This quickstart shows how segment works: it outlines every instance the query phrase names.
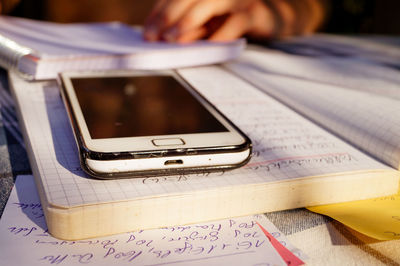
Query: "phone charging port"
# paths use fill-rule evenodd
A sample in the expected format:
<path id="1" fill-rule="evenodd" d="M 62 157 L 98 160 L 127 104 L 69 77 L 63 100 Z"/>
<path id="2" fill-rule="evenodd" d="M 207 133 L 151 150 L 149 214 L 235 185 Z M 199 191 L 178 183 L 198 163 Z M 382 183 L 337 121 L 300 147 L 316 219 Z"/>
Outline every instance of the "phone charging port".
<path id="1" fill-rule="evenodd" d="M 164 165 L 179 165 L 183 164 L 183 160 L 169 160 L 165 161 Z"/>

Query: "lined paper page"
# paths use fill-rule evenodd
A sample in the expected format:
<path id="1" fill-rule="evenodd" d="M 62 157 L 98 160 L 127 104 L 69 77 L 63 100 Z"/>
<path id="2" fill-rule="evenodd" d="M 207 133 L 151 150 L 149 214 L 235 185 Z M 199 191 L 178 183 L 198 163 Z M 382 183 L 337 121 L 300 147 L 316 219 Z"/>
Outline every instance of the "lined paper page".
<path id="1" fill-rule="evenodd" d="M 300 258 L 306 258 L 303 252 L 291 245 L 283 234 L 277 230 L 267 218 L 262 215 L 242 217 L 205 223 L 133 232 L 106 237 L 75 241 L 67 241 L 56 239 L 48 234 L 42 208 L 37 194 L 32 176 L 18 176 L 6 207 L 0 222 L 0 256 L 4 265 L 133 265 L 256 265 L 286 265 L 258 225 L 259 224 L 269 231 L 274 238 L 286 246 L 288 252 L 292 251 Z"/>
<path id="2" fill-rule="evenodd" d="M 304 36 L 273 42 L 272 47 L 276 49 L 281 50 L 290 54 L 301 55 L 308 57 L 313 57 L 317 59 L 329 60 L 335 58 L 344 61 L 354 61 L 398 69 L 400 66 L 400 53 L 399 38 L 395 36 L 359 35 L 337 35 L 331 34 L 317 33 L 308 36 Z M 376 75 L 382 73 L 372 73 Z"/>
<path id="3" fill-rule="evenodd" d="M 272 74 L 264 71 L 259 68 L 249 66 L 247 61 L 226 65 L 232 71 L 299 112 L 312 119 L 356 146 L 396 169 L 400 169 L 400 101 L 396 99 L 361 91 L 348 89 L 330 85 L 312 82 L 305 80 Z M 400 96 L 400 81 L 397 88 Z"/>
<path id="4" fill-rule="evenodd" d="M 400 79 L 399 70 L 394 67 L 385 67 L 384 65 L 368 63 L 361 60 L 355 59 L 350 56 L 326 56 L 320 55 L 314 56 L 303 56 L 288 54 L 278 51 L 263 48 L 256 50 L 246 50 L 241 56 L 239 62 L 245 65 L 249 68 L 254 68 L 260 71 L 281 76 L 291 77 L 300 80 L 308 80 L 312 82 L 338 86 L 343 88 L 373 93 L 377 95 L 382 95 L 400 100 L 399 85 L 400 87 Z M 396 47 L 397 57 L 400 57 L 400 49 Z"/>
<path id="5" fill-rule="evenodd" d="M 104 182 L 87 177 L 80 169 L 76 147 L 67 116 L 55 82 L 29 83 L 12 74 L 10 78 L 20 107 L 27 135 L 31 144 L 47 199 L 51 204 L 68 207 L 115 201 L 132 200 L 147 197 L 163 195 L 173 195 L 198 191 L 218 190 L 231 187 L 252 184 L 263 184 L 312 176 L 317 176 L 350 171 L 373 169 L 390 169 L 368 157 L 295 113 L 242 80 L 217 67 L 205 67 L 181 70 L 181 74 L 193 84 L 203 94 L 250 136 L 254 145 L 254 156 L 246 167 L 224 173 L 203 173 L 188 176 L 156 177 L 115 180 Z"/>

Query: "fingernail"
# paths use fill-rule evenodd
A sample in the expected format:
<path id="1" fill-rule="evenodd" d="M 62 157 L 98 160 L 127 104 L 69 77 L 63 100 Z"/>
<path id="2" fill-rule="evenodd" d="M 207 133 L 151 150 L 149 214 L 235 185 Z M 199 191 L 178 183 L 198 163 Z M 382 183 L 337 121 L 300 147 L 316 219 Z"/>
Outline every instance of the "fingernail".
<path id="1" fill-rule="evenodd" d="M 174 27 L 164 33 L 163 36 L 164 39 L 169 42 L 174 42 L 176 41 L 179 34 L 179 32 L 178 28 Z"/>

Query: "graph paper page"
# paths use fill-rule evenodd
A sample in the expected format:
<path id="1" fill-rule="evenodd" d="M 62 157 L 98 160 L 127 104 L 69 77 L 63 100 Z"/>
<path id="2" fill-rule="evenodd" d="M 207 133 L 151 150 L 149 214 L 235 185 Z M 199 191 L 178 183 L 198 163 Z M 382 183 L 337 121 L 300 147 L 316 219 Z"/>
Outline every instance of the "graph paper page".
<path id="1" fill-rule="evenodd" d="M 356 146 L 394 168 L 399 169 L 400 165 L 400 100 L 358 90 L 353 90 L 332 85 L 312 82 L 302 79 L 273 74 L 263 71 L 259 68 L 249 67 L 246 61 L 227 65 L 232 71 L 299 112 L 317 122 Z M 397 94 L 400 95 L 400 81 L 397 88 Z"/>
<path id="2" fill-rule="evenodd" d="M 188 176 L 156 177 L 103 181 L 90 178 L 80 170 L 77 150 L 72 131 L 55 81 L 36 83 L 27 83 L 11 73 L 10 78 L 22 115 L 27 137 L 32 149 L 45 194 L 50 204 L 68 207 L 116 201 L 121 201 L 172 194 L 176 195 L 198 191 L 214 190 L 251 184 L 261 184 L 291 180 L 304 177 L 370 169 L 389 169 L 316 126 L 245 82 L 218 67 L 205 67 L 182 70 L 181 74 L 235 123 L 253 140 L 254 153 L 248 165 L 239 169 L 223 173 L 203 173 Z"/>

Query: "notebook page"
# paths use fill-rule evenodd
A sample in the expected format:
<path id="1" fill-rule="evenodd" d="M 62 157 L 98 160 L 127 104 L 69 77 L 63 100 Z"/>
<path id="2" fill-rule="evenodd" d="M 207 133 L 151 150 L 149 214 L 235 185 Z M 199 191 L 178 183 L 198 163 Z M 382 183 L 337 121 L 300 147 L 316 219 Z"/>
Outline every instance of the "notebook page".
<path id="1" fill-rule="evenodd" d="M 242 80 L 217 67 L 187 69 L 180 71 L 202 94 L 207 96 L 214 104 L 250 136 L 254 145 L 254 156 L 247 166 L 224 173 L 203 173 L 187 176 L 157 177 L 114 180 L 106 182 L 88 178 L 80 169 L 76 147 L 67 116 L 57 88 L 54 82 L 29 83 L 12 74 L 10 76 L 23 118 L 24 123 L 38 166 L 47 199 L 52 204 L 66 207 L 115 201 L 131 200 L 158 195 L 171 195 L 201 191 L 218 190 L 222 188 L 251 184 L 262 184 L 311 176 L 315 176 L 341 172 L 371 169 L 389 169 L 311 123 Z"/>
<path id="2" fill-rule="evenodd" d="M 386 97 L 355 90 L 350 90 L 334 86 L 293 78 L 271 74 L 256 68 L 249 67 L 247 63 L 237 63 L 228 65 L 227 67 L 253 84 L 308 117 L 365 151 L 398 170 L 400 166 L 400 101 Z M 398 93 L 400 96 L 400 86 Z"/>
<path id="3" fill-rule="evenodd" d="M 246 41 L 242 39 L 228 42 L 217 42 L 199 41 L 186 45 L 161 42 L 148 42 L 143 40 L 141 29 L 132 27 L 118 22 L 100 23 L 78 23 L 66 24 L 46 22 L 5 16 L 0 16 L 0 37 L 4 37 L 3 43 L 0 41 L 0 54 L 7 59 L 6 67 L 15 66 L 19 72 L 25 74 L 27 78 L 40 80 L 55 79 L 60 71 L 71 70 L 125 69 L 145 69 L 149 70 L 177 68 L 200 65 L 221 63 L 237 57 L 245 47 Z M 18 59 L 15 46 L 9 47 L 5 45 L 10 40 L 19 44 L 24 52 L 24 56 Z"/>
<path id="4" fill-rule="evenodd" d="M 47 232 L 46 224 L 40 202 L 35 187 L 33 176 L 18 176 L 4 212 L 0 224 L 0 256 L 4 265 L 106 265 L 230 265 L 286 265 L 256 223 L 261 224 L 275 236 L 278 241 L 284 241 L 288 249 L 293 250 L 297 256 L 305 257 L 301 251 L 288 243 L 286 238 L 262 215 L 236 218 L 205 223 L 126 233 L 107 237 L 76 241 L 63 241 L 50 236 Z"/>
<path id="5" fill-rule="evenodd" d="M 339 58 L 365 62 L 365 63 L 376 64 L 392 68 L 400 68 L 400 42 L 398 37 L 386 35 L 387 36 L 361 35 L 356 36 L 344 35 L 339 35 L 318 33 L 312 35 L 293 38 L 286 40 L 278 41 L 273 43 L 272 47 L 290 54 L 303 55 L 307 57 L 323 58 L 325 59 L 335 57 Z"/>
<path id="6" fill-rule="evenodd" d="M 400 99 L 399 87 L 400 85 L 400 77 L 398 69 L 376 64 L 368 63 L 348 57 L 322 56 L 302 56 L 289 54 L 264 48 L 256 50 L 255 48 L 252 50 L 247 50 L 240 56 L 240 62 L 251 68 L 256 68 L 263 72 L 305 80 L 309 80 L 318 83 L 334 85 L 351 90 L 355 90 L 368 92 L 393 98 Z M 399 47 L 397 53 L 400 54 Z"/>
<path id="7" fill-rule="evenodd" d="M 0 16 L 0 34 L 36 51 L 42 59 L 50 59 L 60 57 L 75 57 L 85 55 L 116 55 L 141 53 L 149 51 L 162 50 L 188 49 L 210 47 L 223 47 L 229 44 L 234 46 L 244 42 L 242 40 L 227 43 L 210 43 L 205 41 L 201 41 L 187 45 L 160 43 L 150 43 L 143 40 L 141 29 L 132 27 L 118 22 L 100 23 L 75 23 L 67 24 L 46 22 L 19 18 L 14 17 Z"/>

